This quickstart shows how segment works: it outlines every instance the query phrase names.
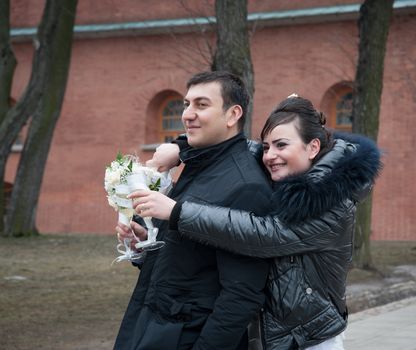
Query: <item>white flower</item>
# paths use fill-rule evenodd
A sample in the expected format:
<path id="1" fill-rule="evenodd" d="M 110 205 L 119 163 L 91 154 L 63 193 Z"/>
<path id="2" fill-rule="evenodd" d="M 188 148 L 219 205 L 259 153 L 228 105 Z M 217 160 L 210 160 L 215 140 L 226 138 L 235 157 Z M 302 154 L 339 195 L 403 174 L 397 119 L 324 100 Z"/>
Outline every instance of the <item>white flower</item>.
<path id="1" fill-rule="evenodd" d="M 153 183 L 157 181 L 161 176 L 159 175 L 162 175 L 153 168 L 147 167 L 146 168 L 146 173 L 148 184 L 148 185 Z"/>
<path id="2" fill-rule="evenodd" d="M 109 173 L 107 178 L 107 182 L 111 185 L 114 186 L 120 183 L 121 177 L 121 171 L 119 170 L 115 170 L 117 171 L 111 172 Z"/>
<path id="3" fill-rule="evenodd" d="M 143 166 L 139 165 L 141 164 L 137 162 L 133 162 L 132 167 L 132 173 L 135 173 L 139 172 L 142 167 L 143 169 Z"/>
<path id="4" fill-rule="evenodd" d="M 127 183 L 127 176 L 133 174 L 144 174 L 143 179 L 139 182 L 144 181 L 146 186 L 154 190 L 164 191 L 161 193 L 166 193 L 171 184 L 171 177 L 158 172 L 156 168 L 151 168 L 143 166 L 139 161 L 137 157 L 130 155 L 121 155 L 120 152 L 117 156 L 116 160 L 112 161 L 105 171 L 104 183 L 104 187 L 106 191 L 109 205 L 118 210 L 120 210 L 116 202 L 112 197 L 115 193 L 115 187 L 119 184 L 123 184 Z"/>

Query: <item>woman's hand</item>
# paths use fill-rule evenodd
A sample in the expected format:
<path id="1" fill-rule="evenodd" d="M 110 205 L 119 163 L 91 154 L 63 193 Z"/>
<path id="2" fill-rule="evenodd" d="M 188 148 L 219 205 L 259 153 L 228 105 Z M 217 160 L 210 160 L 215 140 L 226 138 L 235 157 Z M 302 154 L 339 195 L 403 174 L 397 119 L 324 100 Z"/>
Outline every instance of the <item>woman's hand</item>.
<path id="1" fill-rule="evenodd" d="M 145 228 L 137 223 L 133 221 L 130 222 L 130 227 L 123 224 L 119 221 L 116 227 L 118 241 L 123 244 L 125 239 L 130 239 L 130 247 L 132 250 L 139 251 L 135 248 L 135 244 L 139 241 L 137 241 L 137 237 L 141 242 L 142 241 L 147 239 L 147 232 Z"/>
<path id="2" fill-rule="evenodd" d="M 176 144 L 168 143 L 164 143 L 157 147 L 155 152 L 152 158 L 146 162 L 146 166 L 153 167 L 157 168 L 159 172 L 167 171 L 176 166 L 177 166 L 180 160 L 179 157 L 179 146 Z"/>
<path id="3" fill-rule="evenodd" d="M 139 190 L 130 194 L 128 197 L 129 198 L 133 199 L 133 206 L 137 214 L 143 217 L 152 217 L 163 220 L 168 220 L 171 214 L 172 210 L 176 203 L 174 200 L 160 193 L 155 191 L 145 190 Z"/>

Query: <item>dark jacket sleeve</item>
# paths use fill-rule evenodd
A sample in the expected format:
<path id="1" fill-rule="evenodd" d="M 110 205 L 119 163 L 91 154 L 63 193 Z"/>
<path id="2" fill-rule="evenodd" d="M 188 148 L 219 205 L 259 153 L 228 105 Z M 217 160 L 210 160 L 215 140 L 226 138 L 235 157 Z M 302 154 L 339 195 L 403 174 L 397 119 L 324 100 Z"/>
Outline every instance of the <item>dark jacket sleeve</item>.
<path id="1" fill-rule="evenodd" d="M 210 206 L 187 202 L 182 204 L 178 225 L 180 232 L 191 239 L 233 252 L 250 256 L 266 258 L 298 254 L 305 252 L 326 249 L 335 241 L 333 226 L 338 224 L 340 220 L 345 218 L 348 211 L 352 215 L 355 210 L 354 202 L 348 201 L 327 212 L 317 219 L 312 219 L 296 224 L 286 225 L 275 215 L 261 217 L 249 212 L 221 207 Z"/>
<path id="2" fill-rule="evenodd" d="M 174 213 L 178 218 L 178 228 L 185 236 L 204 243 L 249 256 L 266 257 L 276 257 L 326 249 L 337 241 L 341 221 L 349 221 L 354 220 L 355 204 L 368 193 L 381 168 L 380 153 L 375 144 L 370 140 L 362 138 L 356 140 L 359 146 L 340 139 L 336 141 L 333 149 L 317 162 L 307 173 L 287 178 L 276 183 L 273 193 L 273 211 L 278 214 L 261 217 L 249 212 L 216 207 L 210 207 L 184 202 L 180 211 L 176 207 Z"/>
<path id="3" fill-rule="evenodd" d="M 264 303 L 264 290 L 268 274 L 269 264 L 267 260 L 240 255 L 238 250 L 235 255 L 221 249 L 217 251 L 217 264 L 219 272 L 219 279 L 221 286 L 221 291 L 215 303 L 215 308 L 208 318 L 193 349 L 234 349 L 245 332 L 249 323 L 254 317 Z M 249 188 L 250 190 L 243 191 L 239 190 L 233 197 L 235 203 L 245 203 L 244 207 L 248 210 L 255 210 L 263 214 L 268 208 L 268 193 L 263 186 Z M 227 240 L 224 235 L 222 239 L 226 244 Z"/>

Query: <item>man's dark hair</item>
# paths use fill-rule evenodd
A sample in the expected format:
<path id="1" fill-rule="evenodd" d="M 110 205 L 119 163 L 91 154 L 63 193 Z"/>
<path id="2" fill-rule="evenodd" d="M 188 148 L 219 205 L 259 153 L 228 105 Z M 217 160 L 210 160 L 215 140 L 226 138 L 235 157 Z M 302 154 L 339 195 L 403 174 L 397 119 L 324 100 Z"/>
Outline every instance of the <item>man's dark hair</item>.
<path id="1" fill-rule="evenodd" d="M 242 117 L 239 119 L 238 124 L 239 130 L 242 131 L 244 127 L 248 106 L 250 101 L 250 97 L 247 89 L 243 81 L 237 76 L 231 73 L 224 71 L 209 71 L 205 72 L 199 73 L 189 79 L 186 85 L 188 90 L 191 86 L 208 83 L 215 82 L 219 83 L 221 87 L 221 93 L 223 101 L 223 110 L 225 111 L 230 107 L 234 105 L 239 105 L 242 109 Z"/>

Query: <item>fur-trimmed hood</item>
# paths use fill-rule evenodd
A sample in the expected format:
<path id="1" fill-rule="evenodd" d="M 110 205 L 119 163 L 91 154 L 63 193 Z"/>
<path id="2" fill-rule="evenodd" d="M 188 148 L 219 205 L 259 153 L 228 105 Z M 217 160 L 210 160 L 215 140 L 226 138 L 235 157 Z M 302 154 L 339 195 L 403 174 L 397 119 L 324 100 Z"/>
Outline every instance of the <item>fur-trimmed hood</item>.
<path id="1" fill-rule="evenodd" d="M 274 183 L 273 202 L 274 208 L 280 219 L 286 222 L 299 222 L 311 218 L 316 218 L 341 202 L 348 199 L 355 201 L 361 201 L 371 190 L 375 180 L 382 168 L 381 158 L 381 152 L 373 141 L 363 136 L 336 132 L 334 148 L 326 154 L 306 173 L 288 177 Z"/>

